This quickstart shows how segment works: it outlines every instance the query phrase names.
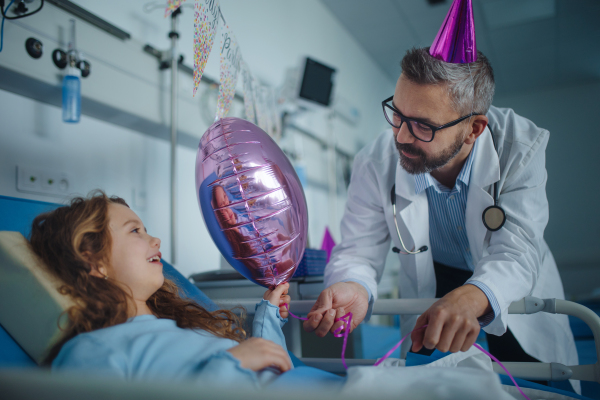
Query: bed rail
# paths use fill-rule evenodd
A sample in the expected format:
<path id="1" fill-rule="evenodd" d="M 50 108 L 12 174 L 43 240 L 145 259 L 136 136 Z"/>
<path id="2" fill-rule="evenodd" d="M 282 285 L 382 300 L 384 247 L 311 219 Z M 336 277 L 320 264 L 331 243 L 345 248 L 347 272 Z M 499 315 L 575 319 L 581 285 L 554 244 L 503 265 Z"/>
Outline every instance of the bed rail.
<path id="1" fill-rule="evenodd" d="M 587 324 L 592 331 L 595 343 L 597 360 L 595 364 L 568 366 L 558 363 L 539 363 L 507 362 L 503 363 L 511 373 L 516 377 L 527 379 L 560 381 L 570 379 L 600 382 L 600 317 L 587 307 L 573 302 L 559 299 L 541 299 L 534 297 L 527 297 L 511 304 L 508 310 L 509 314 L 533 314 L 539 312 L 570 315 L 579 318 Z M 373 306 L 373 315 L 416 315 L 421 314 L 429 308 L 437 299 L 383 299 L 375 302 Z M 335 359 L 301 358 L 305 364 L 335 373 L 344 372 L 341 360 Z M 225 308 L 233 308 L 237 306 L 241 306 L 246 309 L 248 314 L 254 314 L 254 305 L 261 299 L 219 299 L 216 303 Z M 306 315 L 314 304 L 314 300 L 293 300 L 290 305 L 290 311 L 296 314 Z M 371 365 L 377 360 L 368 360 L 347 360 L 348 365 Z M 493 363 L 494 372 L 506 374 L 497 363 Z"/>

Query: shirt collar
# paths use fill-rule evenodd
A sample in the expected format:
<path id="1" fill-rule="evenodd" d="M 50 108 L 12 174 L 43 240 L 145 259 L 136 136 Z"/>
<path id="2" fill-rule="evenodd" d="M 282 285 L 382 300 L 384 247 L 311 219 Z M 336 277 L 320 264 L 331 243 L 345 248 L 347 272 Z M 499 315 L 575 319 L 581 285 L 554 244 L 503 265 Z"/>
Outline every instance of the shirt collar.
<path id="1" fill-rule="evenodd" d="M 474 155 L 478 146 L 478 141 L 476 140 L 472 149 L 457 178 L 457 182 L 459 181 L 463 183 L 467 188 L 470 180 L 472 165 L 473 165 Z M 431 186 L 436 187 L 436 182 L 434 178 L 428 173 L 421 174 L 415 175 L 415 190 L 416 194 L 419 194 Z"/>

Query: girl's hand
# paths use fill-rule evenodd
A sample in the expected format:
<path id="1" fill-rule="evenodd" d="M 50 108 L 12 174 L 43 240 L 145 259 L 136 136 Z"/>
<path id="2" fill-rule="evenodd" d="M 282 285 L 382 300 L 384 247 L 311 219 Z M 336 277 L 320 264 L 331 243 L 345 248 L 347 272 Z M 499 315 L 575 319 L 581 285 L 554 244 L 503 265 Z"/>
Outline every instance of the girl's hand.
<path id="1" fill-rule="evenodd" d="M 279 307 L 280 314 L 282 318 L 286 319 L 289 315 L 288 308 L 283 304 L 287 304 L 289 306 L 291 299 L 290 295 L 287 295 L 289 287 L 289 283 L 284 283 L 271 290 L 270 289 L 265 292 L 263 299 L 268 300 L 271 304 Z"/>
<path id="2" fill-rule="evenodd" d="M 240 361 L 242 367 L 254 371 L 258 371 L 268 367 L 274 366 L 283 372 L 287 371 L 291 369 L 291 361 L 287 352 L 280 345 L 268 340 L 260 338 L 251 338 L 227 350 L 229 352 Z"/>

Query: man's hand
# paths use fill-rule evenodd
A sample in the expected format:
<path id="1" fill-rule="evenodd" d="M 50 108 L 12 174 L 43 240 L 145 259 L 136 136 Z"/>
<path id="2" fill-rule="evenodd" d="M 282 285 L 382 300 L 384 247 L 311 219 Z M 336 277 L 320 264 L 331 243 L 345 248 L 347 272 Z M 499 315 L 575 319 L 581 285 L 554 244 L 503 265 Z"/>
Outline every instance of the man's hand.
<path id="1" fill-rule="evenodd" d="M 466 351 L 473 345 L 480 331 L 480 326 L 477 318 L 492 311 L 486 295 L 476 286 L 467 284 L 452 291 L 435 303 L 417 319 L 415 329 L 428 324 L 425 329 L 420 329 L 412 332 L 411 337 L 413 343 L 412 350 L 418 352 L 424 346 L 429 349 L 437 348 L 441 352 L 451 352 Z"/>
<path id="2" fill-rule="evenodd" d="M 253 371 L 258 371 L 268 367 L 273 366 L 284 372 L 290 370 L 292 365 L 288 353 L 280 345 L 268 340 L 260 338 L 251 338 L 227 350 L 229 352 L 240 361 L 243 368 L 247 368 Z"/>
<path id="3" fill-rule="evenodd" d="M 351 311 L 353 314 L 350 332 L 365 318 L 368 309 L 369 299 L 368 292 L 361 284 L 354 282 L 341 282 L 332 285 L 321 292 L 316 302 L 307 316 L 309 319 L 302 324 L 306 332 L 313 332 L 320 337 L 324 337 L 328 331 L 333 332 L 343 325 L 343 321 L 334 321 Z"/>

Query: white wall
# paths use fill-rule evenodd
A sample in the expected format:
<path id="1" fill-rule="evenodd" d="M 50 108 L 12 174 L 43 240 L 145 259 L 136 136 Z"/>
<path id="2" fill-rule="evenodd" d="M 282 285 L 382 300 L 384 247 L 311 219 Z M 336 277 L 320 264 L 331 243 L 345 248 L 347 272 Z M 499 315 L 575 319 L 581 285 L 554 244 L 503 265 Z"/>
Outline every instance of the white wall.
<path id="1" fill-rule="evenodd" d="M 498 97 L 493 101 L 496 106 L 513 108 L 517 113 L 531 120 L 537 125 L 550 131 L 550 138 L 546 154 L 546 165 L 548 173 L 547 192 L 550 209 L 550 217 L 545 236 L 559 267 L 567 292 L 574 294 L 589 294 L 592 290 L 600 287 L 600 252 L 597 247 L 600 240 L 600 213 L 595 211 L 600 196 L 597 181 L 600 164 L 598 154 L 600 147 L 600 126 L 596 123 L 600 110 L 599 94 L 600 88 L 600 81 L 592 81 L 584 84 L 552 88 Z"/>
<path id="2" fill-rule="evenodd" d="M 17 192 L 15 186 L 15 166 L 21 165 L 65 171 L 72 176 L 71 188 L 74 193 L 85 194 L 94 188 L 125 197 L 144 221 L 151 233 L 163 240 L 162 252 L 167 260 L 170 251 L 169 234 L 169 143 L 136 132 L 85 116 L 78 125 L 62 124 L 60 109 L 0 90 L 0 194 L 55 202 L 61 199 Z M 339 146 L 354 154 L 360 145 L 372 140 L 383 126 L 380 101 L 394 91 L 394 85 L 321 4 L 316 0 L 299 2 L 222 0 L 221 4 L 224 16 L 238 38 L 244 58 L 253 72 L 263 83 L 277 86 L 282 83 L 285 69 L 297 65 L 302 56 L 308 55 L 338 69 L 336 95 L 348 101 L 361 111 L 362 117 L 358 126 L 354 127 L 341 120 L 333 121 L 333 129 Z M 194 186 L 195 151 L 180 146 L 178 167 L 179 224 L 177 249 L 178 259 L 177 266 L 185 275 L 219 267 L 219 254 L 205 228 L 199 213 Z M 168 48 L 169 19 L 164 19 L 160 10 L 147 15 L 141 10 L 147 0 L 107 1 L 78 0 L 78 4 L 132 34 L 133 38 L 161 49 Z M 332 225 L 334 237 L 339 240 L 339 225 L 344 199 L 342 194 L 336 201 L 338 210 L 331 216 L 327 193 L 321 189 L 308 187 L 307 194 L 310 221 L 309 234 L 312 246 L 319 246 L 325 225 Z M 293 143 L 303 154 L 309 180 L 327 183 L 327 154 L 311 140 L 296 137 L 285 144 Z M 192 61 L 193 16 L 190 9 L 185 9 L 181 22 L 181 50 L 190 66 Z M 304 121 L 304 126 L 322 137 L 327 137 L 327 124 L 323 113 L 317 113 Z M 218 77 L 218 37 L 206 71 L 207 76 Z M 10 21 L 6 21 L 4 41 L 10 41 Z M 187 90 L 191 99 L 191 84 Z"/>

